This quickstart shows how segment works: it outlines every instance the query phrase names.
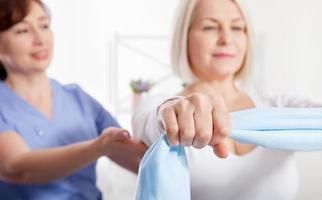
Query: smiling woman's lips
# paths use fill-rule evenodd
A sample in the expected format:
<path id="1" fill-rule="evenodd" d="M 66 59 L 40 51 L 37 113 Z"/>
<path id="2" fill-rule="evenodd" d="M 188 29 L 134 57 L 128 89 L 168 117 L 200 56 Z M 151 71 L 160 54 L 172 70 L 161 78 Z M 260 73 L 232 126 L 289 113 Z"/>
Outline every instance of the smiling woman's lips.
<path id="1" fill-rule="evenodd" d="M 47 59 L 49 55 L 49 51 L 45 50 L 41 50 L 43 51 L 39 51 L 31 54 L 31 57 L 37 60 L 45 60 Z"/>

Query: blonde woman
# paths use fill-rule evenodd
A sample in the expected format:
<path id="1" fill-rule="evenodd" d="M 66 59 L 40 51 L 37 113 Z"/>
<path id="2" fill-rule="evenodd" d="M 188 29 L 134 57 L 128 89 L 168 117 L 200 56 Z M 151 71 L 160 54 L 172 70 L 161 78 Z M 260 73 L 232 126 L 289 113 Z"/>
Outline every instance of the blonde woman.
<path id="1" fill-rule="evenodd" d="M 245 12 L 239 1 L 229 0 L 181 0 L 175 25 L 172 49 L 172 65 L 174 73 L 178 75 L 187 86 L 176 97 L 155 97 L 147 99 L 138 106 L 133 115 L 133 127 L 137 137 L 150 146 L 164 130 L 171 145 L 183 144 L 186 148 L 191 178 L 191 195 L 193 200 L 201 200 L 218 199 L 223 200 L 294 199 L 298 188 L 298 176 L 292 152 L 267 149 L 249 144 L 240 144 L 228 138 L 230 131 L 230 112 L 265 106 L 290 106 L 295 107 L 318 106 L 318 104 L 295 97 L 278 96 L 274 97 L 264 97 L 244 91 L 240 85 L 247 81 L 251 65 L 252 51 L 252 38 L 250 24 Z"/>

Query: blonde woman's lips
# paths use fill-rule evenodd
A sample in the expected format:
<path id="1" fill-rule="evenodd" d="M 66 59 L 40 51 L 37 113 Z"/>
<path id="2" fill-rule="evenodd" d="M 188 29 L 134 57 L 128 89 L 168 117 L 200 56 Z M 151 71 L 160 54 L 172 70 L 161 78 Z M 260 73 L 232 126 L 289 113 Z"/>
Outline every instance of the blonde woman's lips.
<path id="1" fill-rule="evenodd" d="M 215 53 L 211 55 L 214 57 L 220 59 L 229 59 L 234 57 L 234 55 L 229 53 Z"/>

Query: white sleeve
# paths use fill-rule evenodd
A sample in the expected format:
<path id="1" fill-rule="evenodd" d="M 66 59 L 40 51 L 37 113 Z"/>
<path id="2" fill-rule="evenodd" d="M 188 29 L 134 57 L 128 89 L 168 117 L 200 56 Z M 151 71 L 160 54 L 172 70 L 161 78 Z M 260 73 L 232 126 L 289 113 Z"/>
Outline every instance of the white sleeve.
<path id="1" fill-rule="evenodd" d="M 132 124 L 133 134 L 134 138 L 136 138 L 142 141 L 147 145 L 150 146 L 159 138 L 163 131 L 158 123 L 157 118 L 157 112 L 158 106 L 164 102 L 164 101 L 170 97 L 166 96 L 154 96 L 152 97 L 147 97 L 141 100 L 139 104 L 137 105 L 132 114 Z"/>
<path id="2" fill-rule="evenodd" d="M 263 100 L 264 104 L 275 107 L 296 107 L 300 108 L 311 107 L 322 107 L 322 102 L 321 100 L 319 101 L 315 99 L 303 96 L 291 94 L 265 94 L 267 95 L 262 95 L 261 98 Z"/>

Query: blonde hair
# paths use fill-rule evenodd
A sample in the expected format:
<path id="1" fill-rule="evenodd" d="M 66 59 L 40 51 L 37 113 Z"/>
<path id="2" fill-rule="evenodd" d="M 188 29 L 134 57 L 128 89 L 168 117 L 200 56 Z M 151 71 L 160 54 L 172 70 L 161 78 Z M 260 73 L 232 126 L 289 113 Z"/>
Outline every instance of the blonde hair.
<path id="1" fill-rule="evenodd" d="M 193 82 L 197 80 L 196 76 L 192 73 L 191 67 L 188 56 L 188 36 L 190 27 L 192 23 L 192 16 L 196 8 L 198 0 L 181 0 L 177 11 L 177 15 L 175 19 L 173 35 L 172 41 L 171 56 L 171 64 L 173 70 L 175 74 L 181 78 L 185 83 L 189 83 Z M 246 24 L 246 33 L 248 38 L 247 51 L 242 65 L 239 71 L 235 75 L 235 80 L 244 83 L 250 72 L 252 57 L 252 31 L 250 22 L 244 7 L 240 4 L 242 3 L 238 0 L 232 0 L 237 6 L 240 10 Z"/>

